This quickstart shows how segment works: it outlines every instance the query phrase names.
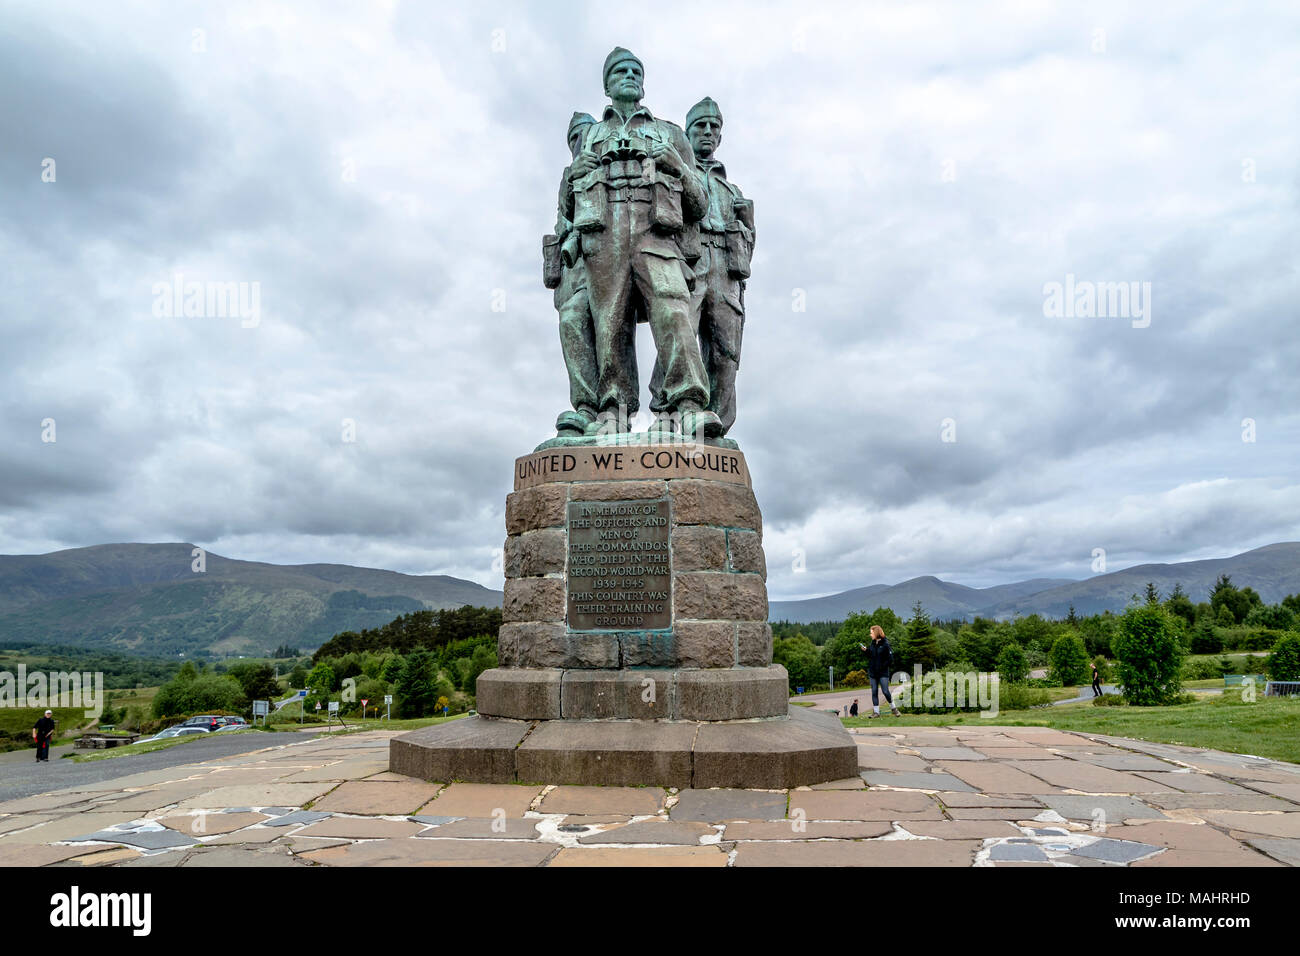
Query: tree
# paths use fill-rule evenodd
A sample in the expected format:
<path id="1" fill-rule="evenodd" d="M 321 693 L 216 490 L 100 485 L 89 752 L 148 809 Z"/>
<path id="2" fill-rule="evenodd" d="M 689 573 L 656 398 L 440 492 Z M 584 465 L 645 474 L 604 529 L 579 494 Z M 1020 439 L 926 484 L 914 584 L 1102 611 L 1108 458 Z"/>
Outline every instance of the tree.
<path id="1" fill-rule="evenodd" d="M 1232 627 L 1236 625 L 1237 621 L 1230 607 L 1221 604 L 1216 613 L 1215 623 L 1218 627 Z"/>
<path id="2" fill-rule="evenodd" d="M 246 662 L 238 662 L 229 669 L 228 674 L 238 681 L 245 697 L 250 700 L 274 700 L 279 698 L 281 692 L 274 666 L 266 663 Z"/>
<path id="3" fill-rule="evenodd" d="M 468 693 L 476 693 L 476 682 L 479 676 L 484 671 L 496 667 L 498 662 L 496 650 L 484 645 L 476 648 L 469 659 L 469 665 L 466 672 L 463 689 Z"/>
<path id="4" fill-rule="evenodd" d="M 1088 654 L 1083 642 L 1080 638 L 1072 634 L 1065 634 L 1058 638 L 1052 646 L 1049 656 L 1052 675 L 1059 680 L 1062 686 L 1071 686 L 1086 683 L 1089 677 Z"/>
<path id="5" fill-rule="evenodd" d="M 292 670 L 288 678 L 290 687 L 294 689 L 303 689 L 307 684 L 309 674 L 307 668 L 302 664 L 297 664 Z"/>
<path id="6" fill-rule="evenodd" d="M 1168 612 L 1160 605 L 1139 605 L 1129 607 L 1120 618 L 1112 645 L 1117 661 L 1118 678 L 1123 686 L 1126 699 L 1133 705 L 1157 705 L 1175 703 L 1181 694 L 1181 673 L 1183 650 L 1176 628 Z"/>
<path id="7" fill-rule="evenodd" d="M 806 636 L 799 634 L 793 637 L 775 639 L 773 643 L 773 663 L 784 666 L 788 673 L 791 693 L 801 686 L 807 688 L 821 682 L 826 673 L 821 666 L 821 652 Z"/>
<path id="8" fill-rule="evenodd" d="M 1222 640 L 1218 635 L 1214 623 L 1209 614 L 1205 614 L 1198 619 L 1191 636 L 1190 649 L 1193 654 L 1219 654 L 1223 648 Z"/>
<path id="9" fill-rule="evenodd" d="M 1293 681 L 1300 680 L 1300 636 L 1288 634 L 1277 641 L 1265 664 L 1266 673 L 1272 681 Z"/>
<path id="10" fill-rule="evenodd" d="M 1196 622 L 1196 607 L 1182 589 L 1181 583 L 1177 583 L 1173 591 L 1165 602 L 1166 609 L 1184 621 L 1189 628 L 1194 626 Z"/>
<path id="11" fill-rule="evenodd" d="M 1276 605 L 1260 605 L 1252 607 L 1246 616 L 1245 623 L 1251 626 L 1284 631 L 1295 629 L 1296 615 L 1288 608 L 1281 604 Z"/>
<path id="12" fill-rule="evenodd" d="M 1009 683 L 1022 683 L 1026 681 L 1028 674 L 1028 665 L 1024 654 L 1018 644 L 1008 644 L 999 657 L 997 669 L 1001 679 Z"/>
<path id="13" fill-rule="evenodd" d="M 320 702 L 324 708 L 331 692 L 337 683 L 334 671 L 328 664 L 321 663 L 316 665 L 308 676 L 307 683 L 310 692 L 304 703 L 304 709 L 314 709 L 316 703 Z"/>
<path id="14" fill-rule="evenodd" d="M 923 670 L 933 669 L 940 658 L 940 647 L 931 621 L 924 611 L 922 604 L 918 599 L 913 608 L 913 615 L 906 625 L 908 638 L 907 651 L 911 663 L 920 664 Z"/>
<path id="15" fill-rule="evenodd" d="M 428 716 L 433 712 L 437 697 L 435 682 L 436 674 L 433 657 L 426 648 L 420 647 L 410 653 L 406 658 L 395 688 L 395 700 L 398 706 L 399 716 L 407 718 Z"/>
<path id="16" fill-rule="evenodd" d="M 228 712 L 242 711 L 247 703 L 240 684 L 232 677 L 211 672 L 198 672 L 188 663 L 172 681 L 160 688 L 153 701 L 152 709 L 155 717 L 169 717 L 189 715 L 215 711 Z"/>
<path id="17" fill-rule="evenodd" d="M 1145 595 L 1146 603 L 1154 605 L 1160 603 L 1160 594 L 1153 582 L 1147 582 L 1146 586 Z"/>
<path id="18" fill-rule="evenodd" d="M 1253 603 L 1250 596 L 1255 593 L 1248 588 L 1249 594 L 1244 592 L 1231 583 L 1230 575 L 1221 574 L 1211 591 L 1210 600 L 1216 615 L 1216 620 L 1222 619 L 1222 612 L 1225 607 L 1231 614 L 1233 619 L 1230 626 L 1243 622 Z"/>

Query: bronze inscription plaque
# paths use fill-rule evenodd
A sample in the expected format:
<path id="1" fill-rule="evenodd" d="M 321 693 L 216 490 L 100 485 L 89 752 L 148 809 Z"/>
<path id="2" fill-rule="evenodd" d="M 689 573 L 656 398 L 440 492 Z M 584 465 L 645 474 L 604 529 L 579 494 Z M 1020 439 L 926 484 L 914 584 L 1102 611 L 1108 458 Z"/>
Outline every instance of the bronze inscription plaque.
<path id="1" fill-rule="evenodd" d="M 567 622 L 571 630 L 630 630 L 671 628 L 670 499 L 663 499 L 572 502 L 567 503 Z"/>

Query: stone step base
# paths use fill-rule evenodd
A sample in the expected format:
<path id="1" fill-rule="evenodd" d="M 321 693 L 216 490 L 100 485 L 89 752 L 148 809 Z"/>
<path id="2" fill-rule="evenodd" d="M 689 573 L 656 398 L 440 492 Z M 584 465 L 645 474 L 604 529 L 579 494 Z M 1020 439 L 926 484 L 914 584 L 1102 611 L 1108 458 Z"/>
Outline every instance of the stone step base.
<path id="1" fill-rule="evenodd" d="M 480 715 L 521 720 L 630 720 L 719 721 L 786 716 L 790 689 L 786 670 L 780 664 L 763 667 L 671 670 L 665 669 L 631 670 L 496 668 L 483 672 L 477 680 L 476 701 Z"/>
<path id="2" fill-rule="evenodd" d="M 732 722 L 665 721 L 522 721 L 478 716 L 413 731 L 390 741 L 390 771 L 431 781 L 448 782 L 569 784 L 574 785 L 784 789 L 857 776 L 857 748 L 836 717 L 791 705 L 783 718 Z"/>

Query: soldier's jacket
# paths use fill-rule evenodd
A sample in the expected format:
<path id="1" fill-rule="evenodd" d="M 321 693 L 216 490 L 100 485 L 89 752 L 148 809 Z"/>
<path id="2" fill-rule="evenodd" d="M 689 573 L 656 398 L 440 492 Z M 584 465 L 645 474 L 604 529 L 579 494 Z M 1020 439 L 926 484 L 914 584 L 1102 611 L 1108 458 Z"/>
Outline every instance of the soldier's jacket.
<path id="1" fill-rule="evenodd" d="M 582 232 L 597 231 L 606 227 L 609 201 L 649 201 L 652 205 L 652 225 L 657 232 L 678 237 L 705 214 L 707 207 L 706 189 L 684 131 L 673 123 L 655 118 L 647 108 L 639 107 L 625 120 L 612 105 L 606 107 L 602 120 L 588 128 L 581 149 L 593 152 L 602 163 L 576 182 L 567 185 L 563 210 L 576 229 Z M 681 159 L 683 170 L 680 176 L 668 173 L 648 153 L 654 142 L 666 143 L 674 147 Z"/>
<path id="2" fill-rule="evenodd" d="M 703 235 L 702 242 L 710 242 L 725 249 L 729 274 L 734 278 L 743 279 L 750 275 L 750 258 L 755 239 L 752 204 L 745 201 L 740 189 L 727 179 L 724 164 L 715 160 L 704 160 L 699 163 L 706 190 L 707 210 L 697 226 Z"/>

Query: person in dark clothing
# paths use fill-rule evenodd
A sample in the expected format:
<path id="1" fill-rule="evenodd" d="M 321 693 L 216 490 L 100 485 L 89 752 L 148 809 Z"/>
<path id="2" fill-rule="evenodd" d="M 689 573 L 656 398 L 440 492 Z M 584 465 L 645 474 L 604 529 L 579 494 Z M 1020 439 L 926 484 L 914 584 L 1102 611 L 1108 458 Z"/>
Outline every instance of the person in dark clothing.
<path id="1" fill-rule="evenodd" d="M 1094 696 L 1101 696 L 1102 694 L 1101 684 L 1099 672 L 1095 663 L 1095 662 L 1091 665 L 1092 669 L 1092 688 L 1094 692 Z"/>
<path id="2" fill-rule="evenodd" d="M 48 761 L 50 743 L 55 730 L 55 722 L 52 718 L 52 711 L 46 710 L 44 716 L 37 721 L 33 729 L 33 737 L 37 747 L 37 761 Z"/>
<path id="3" fill-rule="evenodd" d="M 875 718 L 879 717 L 879 692 L 883 691 L 886 700 L 890 705 L 893 716 L 902 716 L 893 703 L 889 688 L 890 671 L 892 664 L 892 649 L 880 625 L 872 625 L 870 632 L 872 642 L 869 646 L 860 644 L 860 648 L 868 654 L 868 670 L 872 694 L 873 712 L 870 717 Z"/>
<path id="4" fill-rule="evenodd" d="M 859 711 L 858 702 L 856 698 L 852 702 L 850 709 L 850 714 L 852 717 L 856 717 Z"/>

